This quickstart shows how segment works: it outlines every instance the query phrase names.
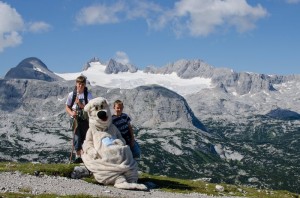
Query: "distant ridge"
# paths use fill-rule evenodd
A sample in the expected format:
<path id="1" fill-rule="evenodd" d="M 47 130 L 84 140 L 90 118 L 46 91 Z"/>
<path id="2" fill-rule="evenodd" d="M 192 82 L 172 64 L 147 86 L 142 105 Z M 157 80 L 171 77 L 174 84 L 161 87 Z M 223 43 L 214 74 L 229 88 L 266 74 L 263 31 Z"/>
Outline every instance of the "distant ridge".
<path id="1" fill-rule="evenodd" d="M 7 79 L 34 79 L 46 81 L 50 81 L 48 82 L 54 81 L 63 80 L 62 78 L 56 75 L 51 71 L 50 71 L 44 63 L 39 59 L 35 57 L 30 57 L 23 60 L 15 67 L 10 69 L 6 74 L 4 78 Z"/>

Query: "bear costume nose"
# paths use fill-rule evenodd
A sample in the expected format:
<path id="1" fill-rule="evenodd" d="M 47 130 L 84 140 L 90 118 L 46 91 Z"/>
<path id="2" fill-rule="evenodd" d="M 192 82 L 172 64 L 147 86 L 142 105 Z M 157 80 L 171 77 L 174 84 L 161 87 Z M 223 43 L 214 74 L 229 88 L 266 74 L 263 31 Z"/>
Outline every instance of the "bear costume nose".
<path id="1" fill-rule="evenodd" d="M 106 121 L 107 119 L 107 115 L 105 111 L 99 111 L 97 114 L 98 118 L 102 120 L 102 121 Z"/>

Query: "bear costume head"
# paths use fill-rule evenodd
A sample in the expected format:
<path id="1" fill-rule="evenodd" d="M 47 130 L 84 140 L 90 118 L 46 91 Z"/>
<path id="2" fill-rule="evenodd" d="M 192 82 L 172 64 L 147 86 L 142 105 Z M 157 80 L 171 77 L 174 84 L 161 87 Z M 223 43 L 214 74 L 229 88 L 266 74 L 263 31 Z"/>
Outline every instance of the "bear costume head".
<path id="1" fill-rule="evenodd" d="M 92 99 L 84 108 L 84 111 L 88 113 L 89 120 L 90 126 L 95 127 L 96 129 L 105 131 L 111 124 L 112 123 L 112 119 L 111 114 L 107 100 L 101 97 L 97 97 L 99 98 Z"/>

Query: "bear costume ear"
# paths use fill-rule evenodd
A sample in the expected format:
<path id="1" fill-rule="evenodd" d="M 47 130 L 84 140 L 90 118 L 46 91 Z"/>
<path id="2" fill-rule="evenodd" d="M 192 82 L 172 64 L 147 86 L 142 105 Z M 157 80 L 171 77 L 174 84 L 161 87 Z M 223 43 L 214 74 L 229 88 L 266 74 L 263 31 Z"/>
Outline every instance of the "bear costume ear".
<path id="1" fill-rule="evenodd" d="M 89 102 L 86 106 L 85 104 L 84 111 L 86 111 L 88 114 L 90 111 L 92 106 L 91 103 L 93 102 Z"/>

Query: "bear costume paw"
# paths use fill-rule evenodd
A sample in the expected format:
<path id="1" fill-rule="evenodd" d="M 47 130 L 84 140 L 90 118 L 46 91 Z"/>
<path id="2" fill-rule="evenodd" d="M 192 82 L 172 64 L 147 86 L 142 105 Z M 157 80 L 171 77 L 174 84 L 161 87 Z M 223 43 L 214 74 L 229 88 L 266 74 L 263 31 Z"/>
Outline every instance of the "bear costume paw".
<path id="1" fill-rule="evenodd" d="M 135 190 L 147 190 L 147 187 L 143 184 L 131 183 L 125 182 L 121 182 L 123 183 L 118 183 L 113 186 L 120 189 Z"/>

